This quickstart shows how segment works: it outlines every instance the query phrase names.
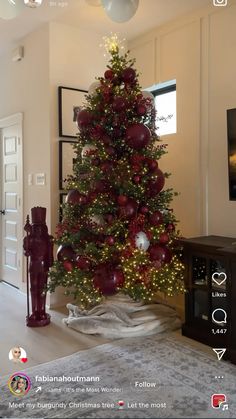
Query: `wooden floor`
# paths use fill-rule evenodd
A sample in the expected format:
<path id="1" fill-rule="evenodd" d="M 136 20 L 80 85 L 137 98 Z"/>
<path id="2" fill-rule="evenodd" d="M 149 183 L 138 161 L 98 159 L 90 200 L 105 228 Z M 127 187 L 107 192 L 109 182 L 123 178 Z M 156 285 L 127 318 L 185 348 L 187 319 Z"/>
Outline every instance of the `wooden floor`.
<path id="1" fill-rule="evenodd" d="M 17 345 L 25 349 L 29 359 L 26 365 L 28 367 L 36 365 L 69 355 L 78 351 L 85 349 L 107 342 L 104 338 L 84 335 L 70 329 L 62 323 L 62 319 L 66 316 L 67 310 L 63 309 L 56 311 L 48 311 L 51 316 L 51 324 L 45 327 L 39 328 L 30 328 L 25 326 L 26 306 L 26 296 L 18 290 L 3 283 L 0 283 L 0 372 L 1 376 L 15 371 L 15 365 L 9 360 L 8 355 L 11 348 Z"/>
<path id="2" fill-rule="evenodd" d="M 39 328 L 30 328 L 25 326 L 26 306 L 26 295 L 12 287 L 0 282 L 0 375 L 6 375 L 16 371 L 15 366 L 9 359 L 8 355 L 11 348 L 18 345 L 26 350 L 28 360 L 26 367 L 33 366 L 69 355 L 81 350 L 87 349 L 110 341 L 103 338 L 85 335 L 72 330 L 63 324 L 62 320 L 67 314 L 66 308 L 56 311 L 48 311 L 51 316 L 51 324 L 45 327 Z M 189 339 L 181 336 L 181 331 L 175 332 L 177 338 L 184 342 L 193 344 L 196 348 L 214 356 L 211 348 Z"/>

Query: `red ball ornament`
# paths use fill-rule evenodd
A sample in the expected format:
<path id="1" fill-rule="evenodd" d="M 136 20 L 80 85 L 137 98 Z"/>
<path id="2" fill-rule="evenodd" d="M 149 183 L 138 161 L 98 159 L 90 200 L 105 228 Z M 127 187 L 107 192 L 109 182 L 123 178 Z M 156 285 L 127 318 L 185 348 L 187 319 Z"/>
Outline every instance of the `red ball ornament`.
<path id="1" fill-rule="evenodd" d="M 121 96 L 118 96 L 114 98 L 112 105 L 113 110 L 117 112 L 120 112 L 126 109 L 127 104 L 125 98 Z"/>
<path id="2" fill-rule="evenodd" d="M 175 225 L 173 223 L 169 223 L 166 227 L 166 229 L 170 232 L 171 232 L 175 230 Z"/>
<path id="3" fill-rule="evenodd" d="M 168 234 L 164 232 L 165 233 L 161 233 L 159 239 L 160 244 L 167 244 L 169 241 L 169 236 Z"/>
<path id="4" fill-rule="evenodd" d="M 134 199 L 130 198 L 129 197 L 125 205 L 121 206 L 119 209 L 119 213 L 120 217 L 130 219 L 134 217 L 137 212 L 138 206 L 137 202 Z"/>
<path id="5" fill-rule="evenodd" d="M 67 272 L 71 272 L 73 269 L 73 263 L 70 261 L 67 260 L 63 262 L 63 266 L 64 268 Z"/>
<path id="6" fill-rule="evenodd" d="M 116 287 L 122 288 L 121 287 L 123 286 L 125 279 L 124 274 L 122 270 L 118 268 L 115 268 L 112 272 L 113 280 L 116 285 Z"/>
<path id="7" fill-rule="evenodd" d="M 146 206 L 144 205 L 140 207 L 139 212 L 144 215 L 145 215 L 149 212 L 149 208 Z"/>
<path id="8" fill-rule="evenodd" d="M 156 211 L 152 214 L 149 216 L 149 221 L 151 225 L 156 226 L 157 226 L 163 223 L 163 216 L 161 212 L 157 210 L 158 211 Z"/>
<path id="9" fill-rule="evenodd" d="M 126 83 L 131 83 L 135 80 L 136 74 L 135 70 L 131 67 L 127 68 L 125 68 L 122 73 L 122 81 L 124 81 Z"/>
<path id="10" fill-rule="evenodd" d="M 117 199 L 117 201 L 120 206 L 124 206 L 128 201 L 128 197 L 124 195 L 119 195 Z"/>
<path id="11" fill-rule="evenodd" d="M 151 262 L 152 261 L 159 261 L 163 263 L 169 263 L 171 260 L 172 256 L 171 252 L 169 248 L 165 246 L 162 246 L 155 244 L 151 246 L 150 246 L 148 250 Z"/>
<path id="12" fill-rule="evenodd" d="M 107 263 L 102 263 L 96 268 L 93 279 L 93 283 L 95 288 L 99 290 L 102 294 L 106 296 L 115 294 L 116 293 L 116 289 L 118 286 L 117 279 L 118 279 L 114 273 L 115 269 L 114 268 L 111 264 Z"/>
<path id="13" fill-rule="evenodd" d="M 105 179 L 101 179 L 96 181 L 95 180 L 94 188 L 95 186 L 95 191 L 101 193 L 107 192 L 108 186 L 108 184 L 106 180 Z"/>
<path id="14" fill-rule="evenodd" d="M 105 240 L 106 244 L 110 245 L 108 246 L 113 246 L 115 242 L 115 238 L 112 236 L 107 236 Z"/>
<path id="15" fill-rule="evenodd" d="M 137 104 L 136 111 L 138 116 L 142 116 L 146 115 L 147 109 L 145 105 L 139 104 L 138 106 Z"/>
<path id="16" fill-rule="evenodd" d="M 126 133 L 125 135 L 128 146 L 136 150 L 139 150 L 147 146 L 150 140 L 151 135 L 148 127 L 141 123 L 134 123 L 127 128 Z"/>
<path id="17" fill-rule="evenodd" d="M 70 190 L 67 195 L 66 199 L 66 203 L 74 205 L 78 204 L 83 205 L 87 203 L 87 199 L 85 195 L 81 194 L 78 190 Z"/>
<path id="18" fill-rule="evenodd" d="M 92 120 L 92 116 L 90 112 L 85 109 L 83 109 L 78 113 L 77 118 L 77 124 L 80 129 L 84 129 L 88 127 L 91 124 Z"/>
<path id="19" fill-rule="evenodd" d="M 155 179 L 150 179 L 148 182 L 148 191 L 147 189 L 148 194 L 150 197 L 154 197 L 161 192 L 165 184 L 165 179 L 164 175 L 160 169 L 157 169 L 156 174 L 158 177 Z"/>
<path id="20" fill-rule="evenodd" d="M 146 158 L 146 160 L 145 160 L 147 165 L 150 172 L 153 173 L 157 171 L 158 167 L 158 163 L 157 161 L 152 159 Z"/>
<path id="21" fill-rule="evenodd" d="M 61 262 L 67 260 L 73 261 L 75 258 L 75 253 L 71 245 L 67 245 L 63 244 L 61 245 L 60 245 L 57 251 L 57 260 Z"/>
<path id="22" fill-rule="evenodd" d="M 91 264 L 90 260 L 87 257 L 79 255 L 76 258 L 76 264 L 77 268 L 81 269 L 82 270 L 88 270 L 91 268 Z"/>
<path id="23" fill-rule="evenodd" d="M 114 76 L 114 74 L 112 70 L 110 69 L 109 69 L 105 71 L 104 75 L 105 79 L 110 80 L 112 80 Z"/>

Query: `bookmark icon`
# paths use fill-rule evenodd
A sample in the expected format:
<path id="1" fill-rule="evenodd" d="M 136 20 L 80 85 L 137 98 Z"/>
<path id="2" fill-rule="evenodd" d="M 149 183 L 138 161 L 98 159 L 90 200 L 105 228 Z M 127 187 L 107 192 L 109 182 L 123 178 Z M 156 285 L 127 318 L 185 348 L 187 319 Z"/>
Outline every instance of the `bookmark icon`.
<path id="1" fill-rule="evenodd" d="M 226 348 L 212 348 L 213 350 L 216 354 L 219 361 L 221 360 L 224 355 L 226 351 Z"/>

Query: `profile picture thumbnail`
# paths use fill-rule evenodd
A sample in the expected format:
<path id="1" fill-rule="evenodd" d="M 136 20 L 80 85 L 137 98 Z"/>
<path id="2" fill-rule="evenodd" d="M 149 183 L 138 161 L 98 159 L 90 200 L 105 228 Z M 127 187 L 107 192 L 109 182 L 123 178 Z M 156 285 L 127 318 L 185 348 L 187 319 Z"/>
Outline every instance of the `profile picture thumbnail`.
<path id="1" fill-rule="evenodd" d="M 9 360 L 15 363 L 26 363 L 28 359 L 27 356 L 26 352 L 23 348 L 19 346 L 14 346 L 16 347 L 12 347 L 9 352 Z"/>
<path id="2" fill-rule="evenodd" d="M 13 394 L 16 396 L 23 396 L 27 394 L 31 387 L 31 383 L 30 378 L 26 375 L 20 372 L 13 374 L 8 381 L 8 386 L 12 394 Z"/>

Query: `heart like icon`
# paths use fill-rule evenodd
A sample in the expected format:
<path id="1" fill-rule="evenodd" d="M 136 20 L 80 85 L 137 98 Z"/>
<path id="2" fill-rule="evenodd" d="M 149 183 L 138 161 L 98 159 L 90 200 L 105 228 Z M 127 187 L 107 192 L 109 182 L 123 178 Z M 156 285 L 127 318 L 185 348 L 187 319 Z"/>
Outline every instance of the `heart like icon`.
<path id="1" fill-rule="evenodd" d="M 212 280 L 219 286 L 221 285 L 226 281 L 227 277 L 226 273 L 224 272 L 214 272 L 212 275 Z"/>
<path id="2" fill-rule="evenodd" d="M 21 360 L 24 364 L 25 363 L 28 361 L 28 358 L 21 358 Z"/>

